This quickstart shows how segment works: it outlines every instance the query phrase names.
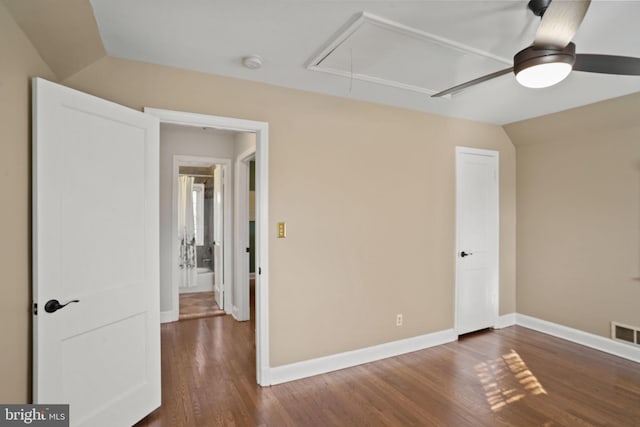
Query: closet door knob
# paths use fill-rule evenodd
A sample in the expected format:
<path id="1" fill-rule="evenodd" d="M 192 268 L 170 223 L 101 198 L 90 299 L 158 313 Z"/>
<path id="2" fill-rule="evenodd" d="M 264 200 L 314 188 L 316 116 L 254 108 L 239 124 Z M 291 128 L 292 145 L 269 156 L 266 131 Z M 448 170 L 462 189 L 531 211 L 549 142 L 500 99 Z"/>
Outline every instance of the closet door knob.
<path id="1" fill-rule="evenodd" d="M 463 251 L 460 254 L 460 255 L 463 259 L 464 257 L 472 255 L 472 253 L 468 252 L 470 253 Z"/>

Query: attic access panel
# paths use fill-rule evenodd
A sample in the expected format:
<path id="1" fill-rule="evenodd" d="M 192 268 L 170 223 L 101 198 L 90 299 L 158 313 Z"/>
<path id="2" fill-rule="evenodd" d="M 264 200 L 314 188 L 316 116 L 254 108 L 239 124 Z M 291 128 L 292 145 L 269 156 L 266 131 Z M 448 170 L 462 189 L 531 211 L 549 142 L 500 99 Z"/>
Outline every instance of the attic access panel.
<path id="1" fill-rule="evenodd" d="M 308 69 L 412 91 L 430 95 L 465 81 L 512 66 L 512 61 L 472 47 L 382 18 L 363 11 L 320 51 L 317 55 L 310 59 L 307 65 Z"/>

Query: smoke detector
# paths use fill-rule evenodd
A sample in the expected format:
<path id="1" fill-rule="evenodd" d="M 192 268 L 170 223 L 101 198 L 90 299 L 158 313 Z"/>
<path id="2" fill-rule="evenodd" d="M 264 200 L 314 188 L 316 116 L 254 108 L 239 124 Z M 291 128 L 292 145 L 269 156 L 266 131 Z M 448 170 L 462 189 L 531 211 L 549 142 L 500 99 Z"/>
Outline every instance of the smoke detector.
<path id="1" fill-rule="evenodd" d="M 262 67 L 263 61 L 262 57 L 254 54 L 255 55 L 250 55 L 245 57 L 242 59 L 242 63 L 246 68 L 253 69 L 258 69 Z"/>

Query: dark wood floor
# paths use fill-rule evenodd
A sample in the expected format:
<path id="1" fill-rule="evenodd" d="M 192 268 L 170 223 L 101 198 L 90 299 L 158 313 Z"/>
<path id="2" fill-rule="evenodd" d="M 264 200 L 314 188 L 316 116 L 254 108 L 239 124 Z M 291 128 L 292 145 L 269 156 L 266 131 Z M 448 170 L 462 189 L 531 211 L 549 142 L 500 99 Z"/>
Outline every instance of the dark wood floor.
<path id="1" fill-rule="evenodd" d="M 514 327 L 468 336 L 454 343 L 302 380 L 265 388 L 255 385 L 254 322 L 237 323 L 229 315 L 170 323 L 162 326 L 163 405 L 137 426 L 340 426 L 519 426 L 640 426 L 640 365 L 521 327 Z"/>
<path id="2" fill-rule="evenodd" d="M 225 315 L 224 311 L 220 309 L 215 299 L 215 295 L 213 291 L 209 292 L 181 293 L 179 296 L 179 320 L 185 320 L 212 316 Z"/>

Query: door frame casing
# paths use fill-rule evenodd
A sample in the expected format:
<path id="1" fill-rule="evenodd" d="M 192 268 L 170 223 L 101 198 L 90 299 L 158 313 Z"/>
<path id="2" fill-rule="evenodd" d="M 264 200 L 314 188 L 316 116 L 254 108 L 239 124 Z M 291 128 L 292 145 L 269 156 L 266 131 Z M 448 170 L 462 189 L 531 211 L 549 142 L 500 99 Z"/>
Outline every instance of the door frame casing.
<path id="1" fill-rule="evenodd" d="M 179 192 L 178 179 L 180 166 L 202 166 L 219 165 L 223 166 L 224 173 L 223 184 L 224 188 L 223 203 L 224 218 L 223 229 L 223 277 L 224 307 L 231 307 L 232 292 L 228 292 L 233 282 L 233 277 L 230 273 L 233 263 L 233 253 L 231 220 L 232 216 L 231 209 L 231 185 L 230 181 L 231 159 L 186 155 L 173 155 L 172 182 L 172 232 L 171 245 L 172 259 L 176 261 L 172 265 L 172 306 L 170 311 L 173 317 L 167 321 L 176 321 L 179 317 L 179 276 L 180 272 L 177 261 L 179 257 L 178 226 L 178 202 Z"/>
<path id="2" fill-rule="evenodd" d="M 493 313 L 493 327 L 498 327 L 499 314 L 500 266 L 499 262 L 500 254 L 500 195 L 499 152 L 495 150 L 482 149 L 459 146 L 455 146 L 455 165 L 456 187 L 455 191 L 456 209 L 455 228 L 456 232 L 455 241 L 455 251 L 454 255 L 455 263 L 455 284 L 454 307 L 454 329 L 459 335 L 459 318 L 460 314 L 459 305 L 459 298 L 461 285 L 459 281 L 460 273 L 460 259 L 459 252 L 465 249 L 460 246 L 461 212 L 462 210 L 460 185 L 462 172 L 462 155 L 466 154 L 479 155 L 493 158 L 495 161 L 495 191 L 496 203 L 494 207 L 495 211 L 495 233 L 492 237 L 493 255 L 493 265 L 492 267 L 495 272 L 495 279 L 491 283 L 492 301 L 493 305 L 492 309 Z"/>
<path id="3" fill-rule="evenodd" d="M 271 385 L 270 374 L 269 343 L 269 251 L 268 242 L 269 232 L 268 203 L 269 197 L 268 188 L 268 142 L 269 124 L 265 122 L 168 110 L 145 107 L 144 112 L 158 118 L 161 123 L 200 127 L 207 127 L 224 130 L 255 133 L 256 137 L 256 253 L 256 266 L 260 273 L 256 275 L 256 375 L 257 383 L 262 386 Z"/>

